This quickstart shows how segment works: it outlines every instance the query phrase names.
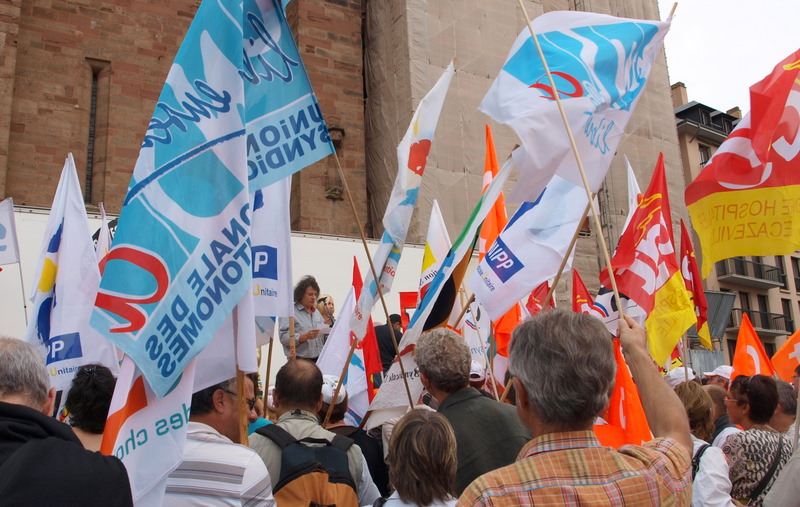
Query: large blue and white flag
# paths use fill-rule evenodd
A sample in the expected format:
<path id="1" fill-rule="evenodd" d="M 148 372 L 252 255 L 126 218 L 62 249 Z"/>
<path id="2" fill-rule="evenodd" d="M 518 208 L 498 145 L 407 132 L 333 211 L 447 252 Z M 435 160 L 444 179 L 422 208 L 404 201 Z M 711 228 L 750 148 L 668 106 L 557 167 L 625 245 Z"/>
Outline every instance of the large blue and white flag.
<path id="1" fill-rule="evenodd" d="M 0 265 L 18 263 L 20 259 L 14 216 L 13 199 L 10 197 L 0 202 Z"/>
<path id="2" fill-rule="evenodd" d="M 124 205 L 112 249 L 108 254 L 91 324 L 132 357 L 157 395 L 162 396 L 170 389 L 189 362 L 203 349 L 243 295 L 251 289 L 252 261 L 250 246 L 251 207 L 250 194 L 293 173 L 333 152 L 326 126 L 278 0 L 206 1 L 201 5 L 172 66 L 144 138 Z"/>
<path id="3" fill-rule="evenodd" d="M 497 238 L 469 281 L 469 285 L 478 303 L 493 320 L 497 320 L 515 304 L 530 294 L 532 288 L 554 277 L 573 237 L 582 220 L 587 201 L 584 187 L 554 176 L 537 201 L 523 203 Z M 573 250 L 565 269 L 570 269 Z"/>
<path id="4" fill-rule="evenodd" d="M 116 351 L 113 345 L 88 324 L 100 280 L 98 265 L 82 194 L 72 154 L 69 154 L 62 171 L 47 224 L 31 296 L 31 315 L 24 340 L 36 346 L 44 358 L 51 377 L 51 386 L 62 392 L 62 405 L 75 373 L 79 366 L 91 363 L 101 363 L 115 373 L 119 371 Z"/>
<path id="5" fill-rule="evenodd" d="M 516 39 L 498 76 L 478 108 L 497 121 L 509 125 L 522 140 L 526 156 L 524 160 L 514 159 L 522 174 L 509 198 L 515 201 L 534 201 L 554 174 L 581 186 L 582 181 L 555 98 L 560 97 L 592 190 L 596 192 L 601 185 L 632 112 L 641 95 L 653 62 L 661 47 L 670 22 L 628 19 L 577 11 L 552 11 L 537 17 L 532 24 L 555 83 L 556 91 L 552 89 L 527 25 Z"/>
<path id="6" fill-rule="evenodd" d="M 351 328 L 357 339 L 363 339 L 372 309 L 377 299 L 379 287 L 383 293 L 389 292 L 394 280 L 411 219 L 417 200 L 433 138 L 440 114 L 454 71 L 454 64 L 451 62 L 437 82 L 421 101 L 403 138 L 397 147 L 398 171 L 383 219 L 384 232 L 373 259 L 373 265 L 380 280 L 376 281 L 371 271 L 367 272 L 362 293 L 358 300 L 351 321 Z"/>

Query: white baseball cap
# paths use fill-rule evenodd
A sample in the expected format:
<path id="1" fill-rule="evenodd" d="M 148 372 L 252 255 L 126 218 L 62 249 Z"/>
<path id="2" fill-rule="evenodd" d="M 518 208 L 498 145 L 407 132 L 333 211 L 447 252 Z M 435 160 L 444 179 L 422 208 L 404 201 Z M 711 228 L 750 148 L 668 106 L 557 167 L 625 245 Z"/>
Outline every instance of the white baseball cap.
<path id="1" fill-rule="evenodd" d="M 485 370 L 483 366 L 477 361 L 473 360 L 471 364 L 470 375 L 470 380 L 474 381 L 485 380 Z"/>
<path id="2" fill-rule="evenodd" d="M 664 377 L 668 384 L 669 384 L 670 388 L 674 388 L 687 380 L 687 375 L 686 370 L 688 370 L 688 380 L 692 380 L 696 378 L 694 373 L 691 368 L 682 367 L 678 367 L 669 371 Z"/>
<path id="3" fill-rule="evenodd" d="M 323 402 L 329 405 L 332 404 L 333 396 L 339 383 L 339 378 L 334 375 L 324 375 L 323 377 L 322 394 Z M 347 395 L 347 392 L 343 384 L 339 390 L 335 404 L 342 403 Z"/>
<path id="4" fill-rule="evenodd" d="M 721 365 L 717 367 L 711 372 L 703 372 L 703 375 L 707 377 L 714 376 L 720 376 L 728 380 L 730 380 L 731 375 L 733 371 L 732 366 L 726 365 Z"/>

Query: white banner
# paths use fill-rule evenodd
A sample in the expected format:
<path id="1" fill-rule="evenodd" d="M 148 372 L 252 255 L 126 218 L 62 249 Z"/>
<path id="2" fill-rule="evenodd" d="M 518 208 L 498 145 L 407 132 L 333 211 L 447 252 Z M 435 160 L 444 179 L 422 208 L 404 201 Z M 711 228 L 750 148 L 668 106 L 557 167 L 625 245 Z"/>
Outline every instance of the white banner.
<path id="1" fill-rule="evenodd" d="M 0 202 L 0 265 L 12 264 L 20 261 L 19 249 L 16 231 L 13 207 L 13 201 L 10 197 Z"/>

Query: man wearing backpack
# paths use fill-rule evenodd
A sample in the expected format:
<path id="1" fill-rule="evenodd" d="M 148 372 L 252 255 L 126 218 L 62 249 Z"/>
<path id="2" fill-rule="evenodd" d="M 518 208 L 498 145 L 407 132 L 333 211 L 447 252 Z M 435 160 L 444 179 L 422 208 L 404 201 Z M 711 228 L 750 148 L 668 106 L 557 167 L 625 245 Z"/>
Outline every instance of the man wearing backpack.
<path id="1" fill-rule="evenodd" d="M 344 506 L 370 505 L 381 495 L 373 482 L 361 450 L 352 440 L 322 428 L 316 414 L 321 406 L 323 377 L 319 369 L 314 363 L 303 359 L 289 360 L 277 373 L 273 397 L 278 419 L 277 424 L 266 426 L 250 436 L 249 444 L 263 460 L 272 478 L 274 495 L 279 504 L 296 505 L 300 502 Z"/>

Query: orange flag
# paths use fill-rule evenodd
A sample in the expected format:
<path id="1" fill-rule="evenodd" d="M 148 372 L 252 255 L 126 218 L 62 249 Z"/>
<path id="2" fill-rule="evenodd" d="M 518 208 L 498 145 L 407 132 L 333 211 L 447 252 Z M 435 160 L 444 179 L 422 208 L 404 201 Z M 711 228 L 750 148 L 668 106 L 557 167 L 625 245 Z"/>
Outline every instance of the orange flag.
<path id="1" fill-rule="evenodd" d="M 795 331 L 778 350 L 772 358 L 772 364 L 776 372 L 781 379 L 788 382 L 792 382 L 792 377 L 796 368 L 800 362 L 800 331 Z"/>
<path id="2" fill-rule="evenodd" d="M 652 439 L 652 435 L 643 409 L 638 391 L 622 354 L 619 339 L 614 338 L 614 351 L 617 364 L 617 371 L 615 385 L 607 411 L 603 418 L 607 421 L 610 426 L 614 426 L 620 429 L 624 437 L 624 443 L 639 445 Z"/>
<path id="3" fill-rule="evenodd" d="M 746 313 L 744 312 L 738 336 L 734 356 L 732 363 L 733 371 L 731 375 L 731 381 L 739 375 L 744 375 L 751 376 L 756 374 L 760 374 L 770 376 L 774 375 L 775 371 L 766 353 L 762 343 L 755 331 Z"/>
<path id="4" fill-rule="evenodd" d="M 489 248 L 506 225 L 507 219 L 504 197 L 502 192 L 482 224 L 479 236 L 479 260 L 482 260 Z M 494 323 L 494 331 L 497 353 L 503 356 L 508 357 L 508 347 L 513 329 L 519 324 L 522 318 L 520 305 L 517 303 L 504 315 Z M 491 128 L 487 124 L 485 128 L 486 136 L 486 152 L 484 168 L 483 191 L 485 191 L 499 170 Z"/>

